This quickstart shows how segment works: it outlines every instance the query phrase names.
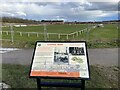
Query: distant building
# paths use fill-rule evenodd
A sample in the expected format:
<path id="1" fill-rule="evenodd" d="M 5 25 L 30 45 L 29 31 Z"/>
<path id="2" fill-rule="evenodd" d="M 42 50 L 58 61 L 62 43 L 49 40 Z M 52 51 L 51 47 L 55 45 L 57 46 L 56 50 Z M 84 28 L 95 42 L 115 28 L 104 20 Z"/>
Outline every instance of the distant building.
<path id="1" fill-rule="evenodd" d="M 102 24 L 98 24 L 97 27 L 104 27 L 104 25 Z"/>
<path id="2" fill-rule="evenodd" d="M 64 24 L 64 20 L 41 20 L 41 23 L 52 24 Z"/>
<path id="3" fill-rule="evenodd" d="M 19 25 L 22 27 L 26 27 L 28 25 Z"/>
<path id="4" fill-rule="evenodd" d="M 20 27 L 20 25 L 13 25 L 16 27 Z"/>
<path id="5" fill-rule="evenodd" d="M 28 25 L 13 25 L 16 27 L 26 27 Z"/>

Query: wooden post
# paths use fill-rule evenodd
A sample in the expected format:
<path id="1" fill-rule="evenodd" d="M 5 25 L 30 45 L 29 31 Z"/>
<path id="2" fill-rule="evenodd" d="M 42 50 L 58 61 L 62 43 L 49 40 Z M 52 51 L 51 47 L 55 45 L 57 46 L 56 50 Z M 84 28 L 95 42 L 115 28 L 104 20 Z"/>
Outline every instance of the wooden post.
<path id="1" fill-rule="evenodd" d="M 2 31 L 0 31 L 0 32 L 2 36 Z"/>
<path id="2" fill-rule="evenodd" d="M 22 32 L 20 32 L 20 36 L 22 36 Z"/>
<path id="3" fill-rule="evenodd" d="M 76 32 L 77 34 L 78 37 L 78 32 Z"/>
<path id="4" fill-rule="evenodd" d="M 69 38 L 67 33 L 67 40 Z"/>
<path id="5" fill-rule="evenodd" d="M 75 37 L 73 33 L 73 39 Z"/>
<path id="6" fill-rule="evenodd" d="M 30 36 L 29 32 L 28 34 L 28 38 Z"/>
<path id="7" fill-rule="evenodd" d="M 13 25 L 11 23 L 10 27 L 11 33 L 11 40 L 13 44 L 14 42 L 14 36 Z"/>
<path id="8" fill-rule="evenodd" d="M 7 36 L 8 35 L 8 31 L 6 31 Z"/>
<path id="9" fill-rule="evenodd" d="M 37 32 L 37 37 L 39 37 L 39 34 Z"/>
<path id="10" fill-rule="evenodd" d="M 81 31 L 79 31 L 79 34 L 81 34 Z"/>
<path id="11" fill-rule="evenodd" d="M 49 33 L 47 33 L 47 38 L 49 38 Z"/>
<path id="12" fill-rule="evenodd" d="M 58 38 L 60 39 L 60 34 L 58 34 Z"/>

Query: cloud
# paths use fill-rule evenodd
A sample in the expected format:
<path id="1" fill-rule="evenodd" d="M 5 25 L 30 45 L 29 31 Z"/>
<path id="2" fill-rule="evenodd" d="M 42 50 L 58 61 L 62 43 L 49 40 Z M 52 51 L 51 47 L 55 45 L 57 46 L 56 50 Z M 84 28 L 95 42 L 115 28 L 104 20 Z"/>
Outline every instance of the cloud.
<path id="1" fill-rule="evenodd" d="M 118 3 L 108 2 L 92 2 L 92 6 L 86 7 L 84 8 L 87 10 L 97 10 L 110 11 L 118 11 Z"/>
<path id="2" fill-rule="evenodd" d="M 117 18 L 118 9 L 117 2 L 88 2 L 91 0 L 75 0 L 73 3 L 73 0 L 66 1 L 60 0 L 54 1 L 56 0 L 47 0 L 47 2 L 44 2 L 44 0 L 41 0 L 41 3 L 40 0 L 35 0 L 37 2 L 32 2 L 33 0 L 19 0 L 19 3 L 18 0 L 13 0 L 10 2 L 7 1 L 9 0 L 3 0 L 5 1 L 0 4 L 0 9 L 2 16 L 22 17 L 24 17 L 23 18 L 39 20 L 46 19 L 60 19 L 68 21 L 82 21 L 95 20 L 99 20 L 103 18 L 108 17 L 112 18 L 112 16 L 116 17 Z M 12 2 L 13 1 L 15 2 Z"/>
<path id="3" fill-rule="evenodd" d="M 20 1 L 16 0 L 1 0 L 1 2 L 33 2 L 31 3 L 38 2 L 81 2 L 85 0 L 18 0 Z M 86 0 L 89 2 L 119 2 L 119 0 Z"/>
<path id="4" fill-rule="evenodd" d="M 16 14 L 18 14 L 20 16 L 26 16 L 26 13 L 22 12 L 16 12 Z"/>

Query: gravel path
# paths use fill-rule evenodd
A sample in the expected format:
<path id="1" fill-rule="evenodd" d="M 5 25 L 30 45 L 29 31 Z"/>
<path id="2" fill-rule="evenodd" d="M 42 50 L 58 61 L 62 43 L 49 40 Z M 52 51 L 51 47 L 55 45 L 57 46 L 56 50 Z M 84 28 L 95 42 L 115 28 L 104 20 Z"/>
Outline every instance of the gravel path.
<path id="1" fill-rule="evenodd" d="M 96 64 L 97 64 L 109 66 L 114 65 L 118 65 L 118 51 L 120 48 L 119 49 L 117 48 L 112 49 L 114 48 L 110 49 L 89 49 L 88 51 L 89 57 L 90 61 L 89 59 L 90 64 L 93 64 L 91 65 Z"/>
<path id="2" fill-rule="evenodd" d="M 113 65 L 118 65 L 118 48 L 113 48 L 111 49 L 88 49 L 89 59 L 90 65 L 97 64 L 110 66 Z M 2 63 L 16 64 L 20 64 L 27 65 L 31 63 L 33 53 L 33 49 L 19 49 L 21 50 L 12 51 L 4 53 L 1 53 L 2 57 Z"/>

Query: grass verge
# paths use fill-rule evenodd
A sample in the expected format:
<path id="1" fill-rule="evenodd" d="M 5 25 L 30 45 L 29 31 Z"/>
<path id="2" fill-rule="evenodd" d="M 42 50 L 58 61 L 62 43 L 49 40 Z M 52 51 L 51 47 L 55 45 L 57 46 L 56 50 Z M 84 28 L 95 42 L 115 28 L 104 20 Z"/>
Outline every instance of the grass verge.
<path id="1" fill-rule="evenodd" d="M 116 66 L 108 66 L 110 67 L 97 65 L 92 65 L 91 67 L 90 65 L 91 75 L 91 79 L 86 81 L 86 88 L 118 88 L 118 72 L 120 72 L 120 68 Z M 2 67 L 2 81 L 9 85 L 13 88 L 36 88 L 36 79 L 30 79 L 28 73 L 29 75 L 29 66 L 21 65 L 15 65 L 7 64 L 3 64 Z M 58 90 L 60 89 L 65 90 L 69 90 L 66 88 L 47 88 L 47 90 L 49 89 L 54 90 L 52 89 Z M 64 82 L 77 82 L 77 80 L 69 81 L 65 81 L 64 79 Z M 75 88 L 76 89 L 72 88 L 68 89 L 71 90 L 78 90 Z M 46 80 L 49 81 L 51 80 Z"/>
<path id="2" fill-rule="evenodd" d="M 120 47 L 120 39 L 115 39 L 111 40 L 106 40 L 108 41 L 98 40 L 86 41 L 87 43 L 88 48 L 115 48 Z M 13 43 L 10 41 L 2 41 L 2 47 L 4 48 L 8 47 L 6 48 L 34 48 L 35 44 L 36 41 L 14 41 L 14 43 Z M 74 40 L 72 41 L 77 41 L 75 40 Z"/>

